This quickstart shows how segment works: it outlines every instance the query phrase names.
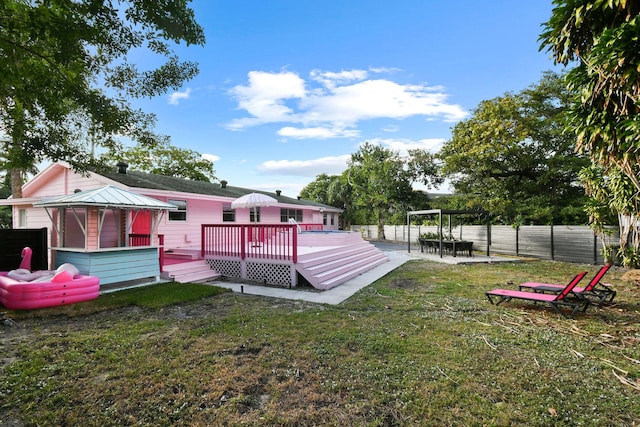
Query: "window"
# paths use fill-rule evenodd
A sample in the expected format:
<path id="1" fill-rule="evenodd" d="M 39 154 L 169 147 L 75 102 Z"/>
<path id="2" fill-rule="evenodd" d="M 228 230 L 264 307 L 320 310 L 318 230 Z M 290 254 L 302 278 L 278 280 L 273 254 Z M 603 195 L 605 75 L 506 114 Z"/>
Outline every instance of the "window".
<path id="1" fill-rule="evenodd" d="M 260 221 L 260 207 L 250 208 L 250 222 L 255 223 L 259 223 Z"/>
<path id="2" fill-rule="evenodd" d="M 26 209 L 22 208 L 20 209 L 19 210 L 19 218 L 18 227 L 20 228 L 24 228 L 27 226 L 26 223 Z"/>
<path id="3" fill-rule="evenodd" d="M 231 204 L 229 203 L 223 203 L 223 222 L 235 222 L 235 210 L 231 208 Z"/>
<path id="4" fill-rule="evenodd" d="M 169 211 L 168 219 L 171 221 L 186 221 L 187 209 L 187 202 L 184 200 L 176 200 L 168 199 L 168 203 L 172 204 L 178 207 L 178 209 L 173 211 Z"/>
<path id="5" fill-rule="evenodd" d="M 302 210 L 298 209 L 291 209 L 281 208 L 281 222 L 286 223 L 289 221 L 289 218 L 293 218 L 296 222 L 300 222 L 299 223 L 303 221 L 303 217 Z"/>
<path id="6" fill-rule="evenodd" d="M 335 225 L 335 215 L 333 212 L 330 216 L 330 225 Z"/>
<path id="7" fill-rule="evenodd" d="M 323 225 L 325 225 L 326 227 L 327 223 L 327 214 L 325 211 L 323 214 Z"/>

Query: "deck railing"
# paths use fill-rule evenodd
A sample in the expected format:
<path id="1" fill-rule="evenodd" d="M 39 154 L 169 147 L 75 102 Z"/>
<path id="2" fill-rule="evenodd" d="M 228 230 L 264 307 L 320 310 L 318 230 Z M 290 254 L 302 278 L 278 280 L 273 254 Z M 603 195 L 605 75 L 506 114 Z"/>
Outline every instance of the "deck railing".
<path id="1" fill-rule="evenodd" d="M 151 246 L 151 238 L 150 234 L 138 234 L 130 233 L 129 236 L 129 246 Z M 164 235 L 158 235 L 159 243 L 159 263 L 160 271 L 163 272 L 164 260 Z"/>
<path id="2" fill-rule="evenodd" d="M 244 225 L 202 224 L 201 255 L 204 257 L 208 255 L 227 256 L 236 256 L 242 259 L 253 258 L 288 260 L 297 263 L 298 252 L 297 243 L 297 226 L 287 224 L 268 224 L 260 225 L 256 224 Z"/>

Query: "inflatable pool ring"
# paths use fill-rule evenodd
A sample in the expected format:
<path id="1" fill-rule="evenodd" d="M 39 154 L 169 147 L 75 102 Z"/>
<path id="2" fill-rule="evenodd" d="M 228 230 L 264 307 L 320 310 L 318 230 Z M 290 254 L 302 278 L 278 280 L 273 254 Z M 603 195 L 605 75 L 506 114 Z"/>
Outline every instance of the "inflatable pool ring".
<path id="1" fill-rule="evenodd" d="M 72 264 L 66 263 L 59 266 L 57 270 L 47 271 L 31 272 L 27 269 L 21 268 L 8 272 L 0 272 L 0 303 L 10 310 L 24 310 L 56 306 L 91 300 L 98 297 L 100 289 L 99 278 L 95 276 L 80 275 L 78 269 Z M 21 279 L 31 278 L 35 276 L 39 276 L 29 282 Z"/>

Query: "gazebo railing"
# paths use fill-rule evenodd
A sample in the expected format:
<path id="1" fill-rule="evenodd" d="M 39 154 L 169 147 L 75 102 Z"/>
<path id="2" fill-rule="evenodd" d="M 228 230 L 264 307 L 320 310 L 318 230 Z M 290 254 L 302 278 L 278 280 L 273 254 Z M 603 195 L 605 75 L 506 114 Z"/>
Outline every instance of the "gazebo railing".
<path id="1" fill-rule="evenodd" d="M 138 234 L 132 233 L 128 235 L 129 239 L 128 246 L 136 247 L 139 246 L 151 246 L 151 234 Z M 164 235 L 158 235 L 159 245 L 159 261 L 160 271 L 163 272 L 164 262 Z"/>

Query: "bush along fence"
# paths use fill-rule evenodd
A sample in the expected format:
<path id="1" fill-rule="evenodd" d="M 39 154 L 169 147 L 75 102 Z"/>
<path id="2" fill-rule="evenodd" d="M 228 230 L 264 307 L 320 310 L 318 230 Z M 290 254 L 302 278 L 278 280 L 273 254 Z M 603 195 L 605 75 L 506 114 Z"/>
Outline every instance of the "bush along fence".
<path id="1" fill-rule="evenodd" d="M 602 253 L 602 244 L 598 236 L 587 226 L 566 226 L 562 225 L 544 226 L 519 226 L 515 227 L 495 225 L 490 228 L 489 237 L 486 225 L 463 225 L 452 228 L 451 233 L 453 239 L 473 241 L 474 250 L 487 254 L 487 241 L 490 240 L 489 250 L 491 254 L 511 255 L 577 263 L 595 264 L 599 265 L 605 262 Z M 438 226 L 411 226 L 410 230 L 405 224 L 396 226 L 385 226 L 384 232 L 387 240 L 398 242 L 408 242 L 409 236 L 411 240 L 411 250 L 420 250 L 417 240 L 419 235 L 425 233 L 438 233 Z M 361 232 L 365 239 L 378 240 L 377 225 L 354 225 L 351 230 Z M 608 238 L 612 242 L 618 242 L 619 236 L 615 233 Z M 446 229 L 447 235 L 450 230 Z"/>

